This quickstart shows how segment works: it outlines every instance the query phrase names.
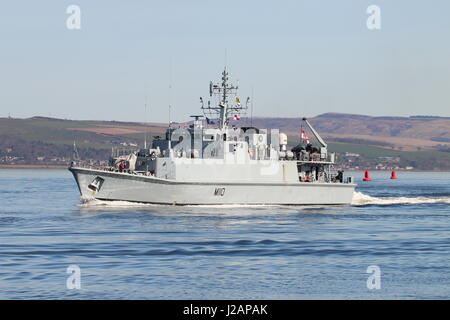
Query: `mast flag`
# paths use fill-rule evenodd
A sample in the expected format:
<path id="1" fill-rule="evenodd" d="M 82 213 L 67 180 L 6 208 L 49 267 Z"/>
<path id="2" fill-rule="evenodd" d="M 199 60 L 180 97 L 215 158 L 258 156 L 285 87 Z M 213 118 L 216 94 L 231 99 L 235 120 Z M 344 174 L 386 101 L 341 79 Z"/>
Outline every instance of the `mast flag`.
<path id="1" fill-rule="evenodd" d="M 309 138 L 305 131 L 302 129 L 301 132 L 301 136 L 302 140 L 306 141 L 307 145 L 308 144 L 310 143 Z"/>

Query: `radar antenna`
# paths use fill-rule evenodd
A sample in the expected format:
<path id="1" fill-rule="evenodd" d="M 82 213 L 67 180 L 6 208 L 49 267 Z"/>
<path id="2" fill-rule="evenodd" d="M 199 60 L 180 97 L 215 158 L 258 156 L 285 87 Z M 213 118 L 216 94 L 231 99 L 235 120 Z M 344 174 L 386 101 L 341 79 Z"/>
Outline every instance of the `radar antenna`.
<path id="1" fill-rule="evenodd" d="M 219 128 L 226 127 L 229 123 L 230 118 L 234 117 L 238 119 L 247 113 L 249 99 L 248 97 L 244 106 L 241 105 L 240 99 L 237 94 L 238 85 L 233 85 L 228 83 L 229 78 L 228 73 L 225 67 L 222 73 L 221 84 L 215 84 L 211 81 L 209 85 L 209 92 L 210 98 L 216 99 L 215 100 L 212 105 L 209 99 L 207 106 L 204 105 L 203 98 L 200 98 L 201 108 L 209 124 L 209 119 L 217 119 L 219 123 Z"/>

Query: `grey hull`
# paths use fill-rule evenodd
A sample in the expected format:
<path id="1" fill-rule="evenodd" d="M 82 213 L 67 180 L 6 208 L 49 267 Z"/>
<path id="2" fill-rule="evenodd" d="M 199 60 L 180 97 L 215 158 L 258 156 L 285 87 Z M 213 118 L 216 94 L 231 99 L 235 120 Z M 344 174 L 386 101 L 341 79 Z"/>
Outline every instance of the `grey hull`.
<path id="1" fill-rule="evenodd" d="M 83 168 L 72 167 L 68 168 L 73 174 L 78 185 L 81 196 L 85 198 L 93 198 L 103 200 L 117 200 L 148 203 L 186 205 L 206 205 L 229 204 L 305 205 L 324 204 L 333 205 L 350 204 L 356 184 L 334 183 L 310 183 L 306 182 L 290 183 L 237 183 L 181 182 L 134 174 Z M 98 190 L 89 188 L 93 181 L 99 178 L 102 183 Z"/>

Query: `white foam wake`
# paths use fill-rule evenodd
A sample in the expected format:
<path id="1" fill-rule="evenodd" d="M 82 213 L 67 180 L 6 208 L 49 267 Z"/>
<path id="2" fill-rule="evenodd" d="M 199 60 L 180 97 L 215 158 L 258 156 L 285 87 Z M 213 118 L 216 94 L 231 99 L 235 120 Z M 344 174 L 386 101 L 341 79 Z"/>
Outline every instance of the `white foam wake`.
<path id="1" fill-rule="evenodd" d="M 100 200 L 93 198 L 88 198 L 82 197 L 80 206 L 83 207 L 89 208 L 94 207 L 92 208 L 99 207 L 136 207 L 155 206 L 157 206 L 153 204 L 143 203 L 117 200 L 112 201 L 108 201 Z"/>
<path id="2" fill-rule="evenodd" d="M 373 197 L 360 192 L 355 191 L 352 200 L 351 205 L 355 206 L 374 205 L 385 205 L 402 204 L 407 205 L 422 204 L 445 203 L 450 204 L 450 197 Z M 92 198 L 81 198 L 81 202 L 80 206 L 86 208 L 100 208 L 105 207 L 109 208 L 142 207 L 172 207 L 172 205 L 165 205 L 144 203 L 124 201 L 117 200 L 111 201 L 105 201 Z M 185 207 L 200 208 L 247 208 L 270 207 L 278 207 L 275 205 L 263 205 L 265 204 L 257 205 L 234 205 L 231 204 L 227 205 L 190 205 Z"/>
<path id="3" fill-rule="evenodd" d="M 450 197 L 432 198 L 434 197 L 374 197 L 355 191 L 353 197 L 351 204 L 355 206 L 372 205 L 382 205 L 403 204 L 407 205 L 408 204 L 422 204 L 445 203 L 450 203 Z"/>
<path id="4" fill-rule="evenodd" d="M 170 204 L 156 204 L 136 202 L 117 200 L 108 201 L 100 200 L 93 198 L 83 198 L 82 196 L 81 200 L 80 207 L 91 208 L 112 207 L 110 208 L 119 207 L 175 207 Z M 222 209 L 245 208 L 253 208 L 278 207 L 278 205 L 256 204 L 218 204 L 216 205 L 186 205 L 183 207 L 194 208 L 218 208 Z"/>

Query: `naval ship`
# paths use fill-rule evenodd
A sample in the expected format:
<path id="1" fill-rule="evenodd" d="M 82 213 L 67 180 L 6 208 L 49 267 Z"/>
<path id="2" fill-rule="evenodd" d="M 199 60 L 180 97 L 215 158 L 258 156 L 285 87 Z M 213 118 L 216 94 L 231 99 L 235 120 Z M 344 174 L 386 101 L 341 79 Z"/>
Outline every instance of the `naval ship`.
<path id="1" fill-rule="evenodd" d="M 182 205 L 335 205 L 350 204 L 356 186 L 352 177 L 344 177 L 343 172 L 332 170 L 336 160 L 335 154 L 328 152 L 327 145 L 305 117 L 299 123 L 299 138 L 294 147 L 289 148 L 287 135 L 276 129 L 267 130 L 251 126 L 238 126 L 241 117 L 245 115 L 249 107 L 249 97 L 244 104 L 238 96 L 238 85 L 229 83 L 229 75 L 225 67 L 219 84 L 209 83 L 209 97 L 207 102 L 200 98 L 202 115 L 194 115 L 192 120 L 183 125 L 174 126 L 170 121 L 164 137 L 154 137 L 151 145 L 124 155 L 112 155 L 108 166 L 98 167 L 73 160 L 69 168 L 75 179 L 83 199 L 115 200 L 159 204 Z"/>

